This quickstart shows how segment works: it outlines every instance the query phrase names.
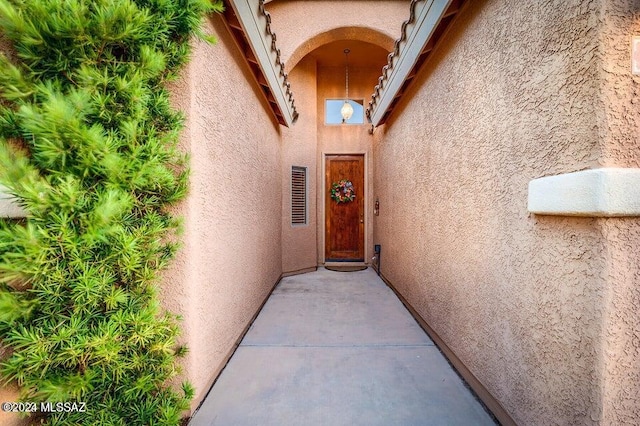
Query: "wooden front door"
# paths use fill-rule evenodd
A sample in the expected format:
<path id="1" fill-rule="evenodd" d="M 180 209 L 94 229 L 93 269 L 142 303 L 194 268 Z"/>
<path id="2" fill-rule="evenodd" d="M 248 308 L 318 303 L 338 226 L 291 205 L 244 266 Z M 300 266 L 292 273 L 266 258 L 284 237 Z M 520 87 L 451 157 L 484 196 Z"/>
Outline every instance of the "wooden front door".
<path id="1" fill-rule="evenodd" d="M 364 261 L 364 237 L 365 233 L 364 218 L 365 195 L 364 174 L 364 155 L 326 155 L 325 186 L 325 261 Z M 347 180 L 352 183 L 355 196 L 353 201 L 337 203 L 331 196 L 332 185 L 342 180 Z"/>

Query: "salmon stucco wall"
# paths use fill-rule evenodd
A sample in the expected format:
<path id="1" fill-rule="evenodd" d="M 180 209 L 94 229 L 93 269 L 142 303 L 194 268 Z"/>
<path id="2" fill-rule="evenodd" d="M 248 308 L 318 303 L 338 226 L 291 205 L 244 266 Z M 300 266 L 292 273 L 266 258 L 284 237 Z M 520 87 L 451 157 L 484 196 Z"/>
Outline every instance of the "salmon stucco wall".
<path id="1" fill-rule="evenodd" d="M 283 269 L 285 273 L 300 271 L 324 262 L 324 180 L 323 159 L 325 153 L 365 153 L 368 162 L 367 169 L 371 178 L 372 139 L 366 132 L 367 126 L 324 126 L 324 99 L 328 97 L 339 98 L 344 96 L 344 69 L 325 66 L 315 61 L 312 54 L 315 50 L 332 42 L 343 40 L 352 40 L 354 45 L 364 42 L 373 44 L 368 47 L 384 51 L 383 58 L 393 47 L 393 42 L 400 34 L 400 26 L 409 16 L 409 0 L 372 1 L 341 1 L 309 0 L 304 2 L 296 1 L 279 1 L 267 3 L 266 8 L 272 17 L 271 26 L 277 35 L 278 46 L 283 60 L 286 64 L 300 115 L 298 122 L 290 129 L 283 130 L 283 173 L 282 178 L 283 200 Z M 296 161 L 308 165 L 309 197 L 310 226 L 292 228 L 290 224 L 290 168 Z M 378 66 L 358 70 L 352 68 L 351 97 L 369 99 L 381 69 L 386 62 L 382 60 Z M 367 216 L 365 261 L 371 258 L 372 222 Z M 372 208 L 372 201 L 368 200 L 366 211 L 368 215 Z M 372 179 L 368 179 L 368 193 L 371 193 Z M 309 258 L 310 253 L 315 257 L 312 263 Z M 310 119 L 317 128 L 312 128 Z"/>
<path id="2" fill-rule="evenodd" d="M 599 114 L 599 140 L 602 152 L 600 160 L 601 165 L 607 167 L 640 167 L 640 76 L 631 74 L 631 36 L 640 36 L 640 3 L 636 0 L 602 0 L 601 13 L 602 18 L 600 34 L 600 46 L 599 53 L 602 63 L 600 71 L 600 87 L 603 107 Z"/>
<path id="3" fill-rule="evenodd" d="M 182 338 L 190 350 L 184 362 L 185 376 L 196 388 L 196 396 L 191 407 L 197 407 L 222 368 L 235 344 L 281 275 L 281 156 L 279 127 L 253 79 L 241 54 L 228 33 L 220 16 L 212 16 L 205 30 L 219 38 L 215 45 L 196 40 L 191 61 L 172 91 L 175 105 L 186 113 L 187 125 L 182 134 L 182 145 L 190 157 L 191 173 L 189 195 L 176 209 L 184 218 L 183 248 L 165 277 L 162 293 L 164 304 L 168 309 L 184 317 Z"/>
<path id="4" fill-rule="evenodd" d="M 172 209 L 184 219 L 184 234 L 180 237 L 182 249 L 158 283 L 164 308 L 183 317 L 181 342 L 188 346 L 189 352 L 181 361 L 182 373 L 176 382 L 187 379 L 197 388 L 191 409 L 198 406 L 228 359 L 237 341 L 281 275 L 281 138 L 279 126 L 247 67 L 244 59 L 228 33 L 220 16 L 214 14 L 207 22 L 205 31 L 216 36 L 219 41 L 214 45 L 195 40 L 191 60 L 171 89 L 173 106 L 186 114 L 186 127 L 181 134 L 181 147 L 189 154 L 191 172 L 189 194 L 185 200 Z M 8 426 L 26 424 L 18 416 L 0 412 L 0 424 Z M 13 387 L 2 387 L 0 391 L 1 401 L 15 401 L 19 395 Z"/>
<path id="5" fill-rule="evenodd" d="M 380 200 L 380 216 L 376 218 L 374 242 L 382 246 L 382 272 L 513 418 L 521 425 L 572 424 L 618 424 L 614 420 L 638 418 L 638 296 L 637 219 L 569 218 L 531 215 L 527 210 L 527 185 L 531 179 L 597 167 L 604 163 L 637 167 L 637 79 L 630 77 L 629 25 L 618 29 L 607 20 L 637 21 L 637 6 L 621 1 L 545 1 L 529 2 L 488 0 L 468 3 L 387 124 L 375 132 L 375 194 Z M 606 8 L 623 4 L 629 6 L 612 17 Z M 620 67 L 618 77 L 608 81 L 611 69 Z M 622 47 L 610 37 L 625 39 Z"/>
<path id="6" fill-rule="evenodd" d="M 282 146 L 282 191 L 283 195 L 282 200 L 282 267 L 285 274 L 297 273 L 316 268 L 317 264 L 317 233 L 316 198 L 317 190 L 316 173 L 317 129 L 316 122 L 317 108 L 316 104 L 317 90 L 316 86 L 317 70 L 315 61 L 309 57 L 300 62 L 289 74 L 289 79 L 295 91 L 296 103 L 299 107 L 300 113 L 298 120 L 292 127 L 283 129 Z M 305 167 L 307 172 L 307 225 L 291 225 L 291 170 L 293 166 Z"/>
<path id="7" fill-rule="evenodd" d="M 18 413 L 8 413 L 0 410 L 0 424 L 4 426 L 21 426 L 27 424 L 26 420 L 22 419 Z M 13 385 L 4 386 L 0 387 L 0 402 L 14 402 L 18 401 L 19 397 L 19 389 Z"/>
<path id="8" fill-rule="evenodd" d="M 640 418 L 640 218 L 600 219 L 603 235 L 607 241 L 607 295 L 605 309 L 604 348 L 602 352 L 603 384 L 603 425 L 639 424 Z M 604 105 L 599 121 L 600 141 L 602 152 L 600 163 L 604 166 L 617 167 L 640 167 L 640 76 L 630 74 L 630 40 L 632 35 L 640 36 L 640 4 L 633 0 L 605 0 L 602 6 L 603 26 L 601 32 L 601 88 Z"/>
<path id="9" fill-rule="evenodd" d="M 608 242 L 607 249 L 608 268 L 606 272 L 607 282 L 607 296 L 605 308 L 605 320 L 602 356 L 603 380 L 603 425 L 639 424 L 640 420 L 640 252 L 638 248 L 640 244 L 640 219 L 621 218 L 601 220 L 602 231 Z"/>
<path id="10" fill-rule="evenodd" d="M 365 261 L 372 256 L 371 242 L 373 237 L 373 229 L 369 214 L 372 209 L 371 193 L 373 180 L 371 163 L 373 138 L 369 135 L 367 125 L 325 125 L 325 99 L 339 99 L 344 97 L 344 67 L 320 67 L 312 56 L 306 56 L 294 69 L 291 74 L 292 84 L 296 82 L 297 92 L 296 99 L 300 106 L 300 118 L 293 128 L 283 131 L 283 173 L 282 177 L 283 199 L 283 272 L 288 273 L 308 269 L 324 262 L 324 202 L 328 192 L 324 187 L 324 176 L 323 161 L 325 154 L 345 153 L 350 154 L 364 154 L 368 173 L 367 182 L 367 197 L 365 212 L 366 234 Z M 291 226 L 290 205 L 291 166 L 295 165 L 308 167 L 309 226 Z M 350 98 L 366 99 L 377 76 L 377 69 L 369 68 L 351 68 Z"/>
<path id="11" fill-rule="evenodd" d="M 280 0 L 265 5 L 272 18 L 272 27 L 277 34 L 278 46 L 281 51 L 283 61 L 287 64 L 287 69 L 292 70 L 301 59 L 316 48 L 333 41 L 346 39 L 362 41 L 382 46 L 390 52 L 393 48 L 393 41 L 400 36 L 400 26 L 409 16 L 409 0 L 362 0 L 354 1 L 332 0 L 310 0 L 300 1 Z"/>

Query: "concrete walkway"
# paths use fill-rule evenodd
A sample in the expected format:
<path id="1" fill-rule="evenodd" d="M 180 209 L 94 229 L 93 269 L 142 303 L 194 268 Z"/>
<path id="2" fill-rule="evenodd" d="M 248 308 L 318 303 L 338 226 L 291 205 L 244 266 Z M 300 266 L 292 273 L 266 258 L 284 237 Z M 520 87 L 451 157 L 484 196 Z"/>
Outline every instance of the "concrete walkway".
<path id="1" fill-rule="evenodd" d="M 280 425 L 495 425 L 491 418 L 466 387 L 431 341 L 394 294 L 371 269 L 359 272 L 342 273 L 320 269 L 316 272 L 284 278 L 276 288 L 206 399 L 189 424 L 193 426 L 216 425 Z"/>

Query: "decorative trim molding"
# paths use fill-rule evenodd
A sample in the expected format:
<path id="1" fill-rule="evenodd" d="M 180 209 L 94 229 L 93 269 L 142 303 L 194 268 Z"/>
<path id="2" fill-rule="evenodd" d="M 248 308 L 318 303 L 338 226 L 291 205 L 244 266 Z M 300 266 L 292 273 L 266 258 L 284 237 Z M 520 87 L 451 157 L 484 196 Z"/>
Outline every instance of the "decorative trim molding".
<path id="1" fill-rule="evenodd" d="M 17 203 L 17 199 L 13 196 L 9 194 L 7 190 L 4 186 L 0 185 L 0 218 L 23 218 L 27 216 L 27 212 Z"/>
<path id="2" fill-rule="evenodd" d="M 271 28 L 271 17 L 265 9 L 264 0 L 226 0 L 224 16 L 227 24 L 233 36 L 250 66 L 256 80 L 261 87 L 279 123 L 288 127 L 297 120 L 298 115 L 284 63 L 281 59 L 280 51 L 276 45 L 276 35 Z"/>
<path id="3" fill-rule="evenodd" d="M 374 127 L 384 123 L 395 106 L 433 49 L 436 43 L 441 37 L 461 7 L 465 0 L 412 0 L 410 6 L 410 18 L 402 24 L 401 37 L 395 42 L 394 49 L 388 56 L 388 63 L 383 68 L 366 112 L 367 117 Z"/>
<path id="4" fill-rule="evenodd" d="M 545 177 L 529 181 L 528 210 L 532 213 L 544 215 L 578 216 L 595 217 L 640 217 L 640 168 L 601 168 Z"/>

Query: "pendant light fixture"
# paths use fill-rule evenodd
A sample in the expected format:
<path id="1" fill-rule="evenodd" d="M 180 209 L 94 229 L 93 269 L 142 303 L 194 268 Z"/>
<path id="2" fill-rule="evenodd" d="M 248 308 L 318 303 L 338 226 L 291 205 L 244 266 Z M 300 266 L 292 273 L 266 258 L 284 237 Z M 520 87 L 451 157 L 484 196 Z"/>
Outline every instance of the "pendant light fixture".
<path id="1" fill-rule="evenodd" d="M 349 52 L 350 54 L 350 49 L 344 49 L 345 57 L 346 68 L 345 89 L 345 98 L 344 103 L 340 111 L 342 116 L 342 122 L 343 124 L 351 118 L 353 114 L 354 110 L 349 101 L 349 91 L 348 93 L 349 85 L 349 79 L 348 56 Z"/>

